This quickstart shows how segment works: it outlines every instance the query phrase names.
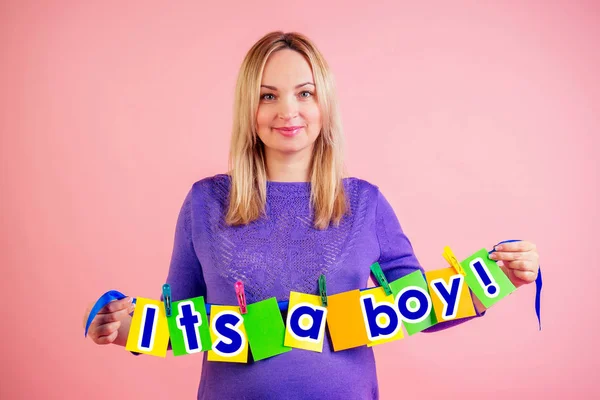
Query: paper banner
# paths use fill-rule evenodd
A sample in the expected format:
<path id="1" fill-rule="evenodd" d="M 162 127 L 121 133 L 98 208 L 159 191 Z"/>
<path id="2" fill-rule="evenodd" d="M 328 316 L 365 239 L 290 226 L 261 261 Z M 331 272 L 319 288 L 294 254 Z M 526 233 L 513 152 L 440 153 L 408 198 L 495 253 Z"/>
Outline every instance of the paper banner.
<path id="1" fill-rule="evenodd" d="M 395 304 L 393 295 L 386 295 L 383 287 L 377 287 L 360 292 L 360 303 L 363 315 L 363 319 L 369 341 L 367 345 L 370 347 L 376 345 L 390 342 L 398 340 L 404 337 L 402 330 L 402 320 Z"/>
<path id="2" fill-rule="evenodd" d="M 382 287 L 350 291 L 328 296 L 328 307 L 322 307 L 321 297 L 297 292 L 290 292 L 289 301 L 278 302 L 274 297 L 248 306 L 248 313 L 242 316 L 238 306 L 206 305 L 202 296 L 172 303 L 172 317 L 167 318 L 162 300 L 132 298 L 136 306 L 125 348 L 131 352 L 166 357 L 170 337 L 174 356 L 197 353 L 208 350 L 208 361 L 248 363 L 249 348 L 257 361 L 290 351 L 294 348 L 322 353 L 325 337 L 325 324 L 328 328 L 334 352 L 366 345 L 371 346 L 403 339 L 402 324 L 409 336 L 442 322 L 478 315 L 472 301 L 476 296 L 488 309 L 517 289 L 504 272 L 483 248 L 459 264 L 447 246 L 443 255 L 454 267 L 430 271 L 424 274 L 419 270 L 389 283 L 393 295 L 386 295 Z M 84 333 L 85 337 L 95 317 L 109 302 L 124 298 L 125 294 L 112 290 L 103 294 L 95 303 L 87 318 Z M 536 281 L 536 311 L 541 330 L 540 312 L 541 268 Z M 287 310 L 287 330 L 283 323 L 280 310 Z M 381 276 L 380 282 L 387 284 Z M 207 312 L 211 314 L 208 323 Z M 511 240 L 499 243 L 515 242 Z"/>
<path id="3" fill-rule="evenodd" d="M 473 303 L 468 286 L 463 275 L 457 273 L 454 268 L 450 267 L 426 272 L 426 277 L 437 321 L 445 321 L 469 317 L 476 315 Z"/>
<path id="4" fill-rule="evenodd" d="M 126 344 L 126 349 L 130 351 L 162 357 L 166 357 L 169 340 L 169 332 L 163 301 L 143 298 L 138 297 Z"/>
<path id="5" fill-rule="evenodd" d="M 516 288 L 494 260 L 489 259 L 487 250 L 483 248 L 460 263 L 466 273 L 466 280 L 468 285 L 476 296 L 487 309 L 511 293 L 516 290 Z"/>
<path id="6" fill-rule="evenodd" d="M 327 297 L 328 309 L 327 323 L 334 351 L 337 351 L 360 346 L 365 345 L 369 342 L 366 331 L 360 304 L 360 290 L 353 290 L 333 295 Z"/>
<path id="7" fill-rule="evenodd" d="M 318 352 L 322 352 L 323 343 L 324 339 L 327 314 L 327 308 L 323 307 L 320 296 L 305 294 L 291 291 L 290 293 L 284 344 L 285 346 Z"/>
<path id="8" fill-rule="evenodd" d="M 418 270 L 409 274 L 390 283 L 390 287 L 394 296 L 396 307 L 398 308 L 408 335 L 412 335 L 430 327 L 437 323 L 433 309 L 427 283 L 421 271 Z"/>
<path id="9" fill-rule="evenodd" d="M 204 298 L 201 296 L 194 298 L 173 302 L 171 316 L 167 318 L 173 354 L 175 356 L 191 354 L 209 350 L 211 349 L 211 341 L 210 330 L 206 313 Z"/>
<path id="10" fill-rule="evenodd" d="M 243 314 L 244 324 L 248 337 L 252 354 L 254 361 L 258 361 L 267 358 L 290 351 L 291 347 L 284 346 L 285 328 L 282 317 L 276 298 L 274 297 L 255 303 L 247 305 L 247 313 Z"/>
<path id="11" fill-rule="evenodd" d="M 210 334 L 212 342 L 212 350 L 208 350 L 207 361 L 225 362 L 247 363 L 248 355 L 248 341 L 242 317 L 237 306 L 230 306 L 212 305 L 210 312 Z"/>

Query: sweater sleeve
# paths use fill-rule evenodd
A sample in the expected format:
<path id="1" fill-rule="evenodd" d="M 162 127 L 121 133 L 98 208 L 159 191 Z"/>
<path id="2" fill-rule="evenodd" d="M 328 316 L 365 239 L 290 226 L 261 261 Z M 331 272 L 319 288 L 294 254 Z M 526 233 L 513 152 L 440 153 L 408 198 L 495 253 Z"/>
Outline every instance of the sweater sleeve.
<path id="1" fill-rule="evenodd" d="M 377 191 L 376 220 L 376 229 L 380 250 L 380 255 L 378 261 L 388 281 L 391 282 L 411 273 L 418 270 L 424 273 L 424 271 L 415 255 L 410 241 L 403 231 L 397 217 L 388 201 L 378 189 Z"/>
<path id="2" fill-rule="evenodd" d="M 192 236 L 192 187 L 185 198 L 177 219 L 174 236 L 174 242 L 168 275 L 166 281 L 171 287 L 172 302 L 200 296 L 206 296 L 206 287 L 203 277 L 200 263 L 195 252 Z M 171 343 L 169 339 L 168 350 L 171 350 Z M 161 292 L 159 301 L 163 301 L 163 296 Z M 136 356 L 142 353 L 130 352 Z"/>
<path id="3" fill-rule="evenodd" d="M 204 281 L 201 266 L 194 248 L 192 237 L 192 203 L 193 186 L 185 198 L 177 219 L 174 236 L 174 242 L 168 275 L 166 281 L 171 287 L 171 291 L 172 301 L 175 301 L 202 296 L 206 297 L 206 285 Z"/>
<path id="4" fill-rule="evenodd" d="M 388 281 L 391 282 L 411 273 L 418 270 L 424 275 L 424 269 L 420 264 L 414 253 L 411 242 L 405 234 L 393 209 L 382 193 L 378 189 L 377 194 L 376 219 L 376 228 L 380 251 L 380 256 L 378 261 Z M 455 320 L 440 322 L 433 326 L 422 332 L 434 332 L 458 325 L 476 317 L 469 317 Z M 484 316 L 485 312 L 484 313 L 477 316 Z"/>

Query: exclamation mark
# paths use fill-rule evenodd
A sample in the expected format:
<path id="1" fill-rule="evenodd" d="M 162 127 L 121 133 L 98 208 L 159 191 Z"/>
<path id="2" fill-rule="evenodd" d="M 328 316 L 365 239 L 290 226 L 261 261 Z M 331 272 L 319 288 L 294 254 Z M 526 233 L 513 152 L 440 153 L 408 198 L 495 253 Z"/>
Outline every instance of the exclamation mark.
<path id="1" fill-rule="evenodd" d="M 489 270 L 481 258 L 476 258 L 470 262 L 470 267 L 482 287 L 485 291 L 488 297 L 493 298 L 498 296 L 499 292 L 499 286 L 494 280 Z"/>

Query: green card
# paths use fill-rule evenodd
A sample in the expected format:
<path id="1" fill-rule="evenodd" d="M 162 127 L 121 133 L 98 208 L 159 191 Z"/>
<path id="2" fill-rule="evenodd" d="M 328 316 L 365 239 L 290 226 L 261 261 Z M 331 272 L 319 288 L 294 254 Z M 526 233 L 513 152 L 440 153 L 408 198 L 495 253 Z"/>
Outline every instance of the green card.
<path id="1" fill-rule="evenodd" d="M 436 324 L 437 322 L 428 288 L 427 282 L 420 270 L 418 270 L 409 274 L 390 283 L 396 305 L 402 317 L 402 322 L 409 336 L 422 331 Z"/>
<path id="2" fill-rule="evenodd" d="M 172 303 L 171 312 L 171 316 L 167 318 L 172 349 L 174 356 L 184 355 L 206 351 L 211 349 L 211 342 L 210 331 L 206 312 L 204 299 L 201 295 L 200 297 L 178 301 Z"/>
<path id="3" fill-rule="evenodd" d="M 487 309 L 511 293 L 516 289 L 510 280 L 497 264 L 494 260 L 489 259 L 487 250 L 483 248 L 460 263 L 462 267 L 465 271 L 466 275 L 466 281 L 469 287 Z"/>
<path id="4" fill-rule="evenodd" d="M 276 298 L 274 297 L 255 303 L 247 305 L 247 313 L 242 315 L 251 351 L 254 361 L 258 361 L 267 358 L 290 351 L 292 347 L 284 346 L 285 328 L 283 320 Z"/>

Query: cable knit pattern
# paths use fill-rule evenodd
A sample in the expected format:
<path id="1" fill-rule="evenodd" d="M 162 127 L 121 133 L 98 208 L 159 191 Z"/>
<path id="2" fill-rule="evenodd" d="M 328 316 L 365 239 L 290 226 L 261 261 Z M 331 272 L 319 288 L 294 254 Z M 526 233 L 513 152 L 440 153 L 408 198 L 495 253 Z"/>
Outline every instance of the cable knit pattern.
<path id="1" fill-rule="evenodd" d="M 390 282 L 416 270 L 423 270 L 414 254 L 409 240 L 403 232 L 391 206 L 376 186 L 357 178 L 344 178 L 344 186 L 351 212 L 344 216 L 339 226 L 320 231 L 312 227 L 313 214 L 310 205 L 310 182 L 267 182 L 266 216 L 245 226 L 229 227 L 224 223 L 231 177 L 223 174 L 203 179 L 193 184 L 184 200 L 176 225 L 173 252 L 167 282 L 171 285 L 173 301 L 203 295 L 208 303 L 236 305 L 234 285 L 238 279 L 244 282 L 247 300 L 249 304 L 275 296 L 279 301 L 288 299 L 290 291 L 318 294 L 318 277 L 325 273 L 329 295 L 366 287 L 370 273 L 370 265 L 378 261 Z M 379 398 L 373 349 L 365 346 L 334 353 L 327 337 L 322 353 L 294 349 L 290 352 L 264 360 L 243 364 L 207 362 L 205 352 L 198 399 L 309 399 L 313 398 L 374 399 Z M 465 321 L 466 319 L 438 324 L 428 330 L 439 330 Z"/>

